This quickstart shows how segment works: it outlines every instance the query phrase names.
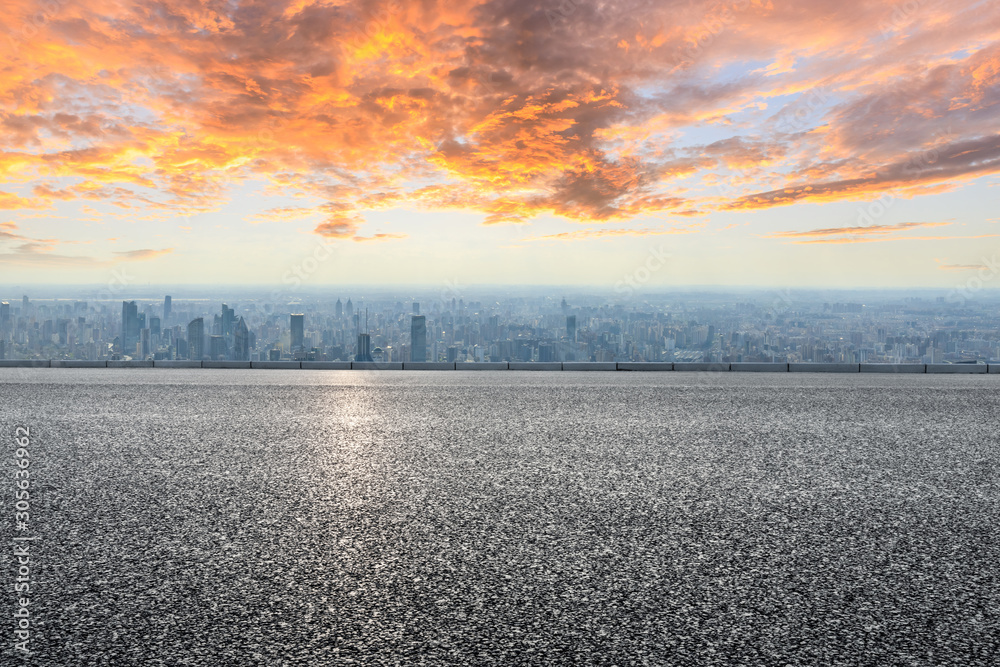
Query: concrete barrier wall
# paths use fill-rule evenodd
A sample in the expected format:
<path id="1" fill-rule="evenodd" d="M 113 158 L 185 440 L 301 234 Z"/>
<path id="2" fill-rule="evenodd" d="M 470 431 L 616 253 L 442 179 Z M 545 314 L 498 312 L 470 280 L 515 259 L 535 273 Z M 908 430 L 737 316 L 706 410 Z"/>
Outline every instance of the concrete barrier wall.
<path id="1" fill-rule="evenodd" d="M 864 363 L 860 365 L 860 373 L 925 373 L 926 369 L 925 364 L 897 364 L 875 363 Z"/>
<path id="2" fill-rule="evenodd" d="M 0 368 L 148 368 L 283 369 L 332 370 L 453 370 L 476 371 L 499 370 L 576 371 L 650 371 L 787 372 L 873 373 L 1000 374 L 1000 363 L 984 364 L 894 364 L 872 363 L 857 364 L 837 363 L 815 363 L 721 362 L 456 362 L 358 362 L 336 361 L 252 361 L 137 360 L 0 360 Z"/>
<path id="3" fill-rule="evenodd" d="M 730 371 L 757 372 L 788 372 L 788 363 L 752 362 L 735 362 L 730 365 Z"/>
<path id="4" fill-rule="evenodd" d="M 251 368 L 258 369 L 297 369 L 301 368 L 301 362 L 297 361 L 251 361 Z"/>
<path id="5" fill-rule="evenodd" d="M 95 361 L 97 360 L 51 360 L 50 366 L 54 368 L 107 368 L 107 360 Z"/>
<path id="6" fill-rule="evenodd" d="M 617 362 L 617 370 L 622 371 L 674 371 L 674 366 L 673 362 Z"/>
<path id="7" fill-rule="evenodd" d="M 508 370 L 508 362 L 456 362 L 456 370 L 475 371 L 502 370 Z"/>
<path id="8" fill-rule="evenodd" d="M 838 363 L 789 363 L 789 372 L 815 372 L 838 373 L 856 373 L 860 372 L 860 364 Z"/>
<path id="9" fill-rule="evenodd" d="M 352 363 L 348 361 L 301 361 L 301 369 L 320 370 L 350 370 L 352 366 Z"/>
<path id="10" fill-rule="evenodd" d="M 926 373 L 951 374 L 978 374 L 987 372 L 987 364 L 928 364 L 926 368 Z"/>
<path id="11" fill-rule="evenodd" d="M 617 370 L 617 364 L 614 362 L 562 362 L 562 370 L 567 371 L 613 371 Z"/>
<path id="12" fill-rule="evenodd" d="M 202 368 L 215 369 L 250 369 L 252 362 L 248 361 L 220 360 L 206 360 L 202 362 Z"/>
<path id="13" fill-rule="evenodd" d="M 673 369 L 676 371 L 711 371 L 716 372 L 729 371 L 731 364 L 727 362 L 673 362 Z"/>

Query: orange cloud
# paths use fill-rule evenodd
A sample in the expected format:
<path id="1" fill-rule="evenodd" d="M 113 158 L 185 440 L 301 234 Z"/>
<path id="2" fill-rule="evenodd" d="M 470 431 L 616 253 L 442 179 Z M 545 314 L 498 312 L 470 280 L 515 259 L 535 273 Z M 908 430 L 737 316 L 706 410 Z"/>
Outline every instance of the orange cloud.
<path id="1" fill-rule="evenodd" d="M 963 240 L 1000 237 L 1000 234 L 991 234 L 987 235 L 959 236 L 922 236 L 900 237 L 870 238 L 847 238 L 825 239 L 817 239 L 795 242 L 801 244 L 842 244 L 869 243 L 891 241 L 932 241 L 955 240 Z"/>
<path id="2" fill-rule="evenodd" d="M 369 237 L 355 236 L 351 239 L 356 242 L 383 241 L 407 238 L 409 236 L 405 234 L 385 233 L 377 233 Z"/>
<path id="3" fill-rule="evenodd" d="M 937 267 L 942 270 L 954 271 L 975 270 L 986 268 L 984 265 L 978 264 L 941 264 Z"/>
<path id="4" fill-rule="evenodd" d="M 952 222 L 908 222 L 893 224 L 818 229 L 801 231 L 783 231 L 761 236 L 765 238 L 780 239 L 794 239 L 790 242 L 797 244 L 848 244 L 898 241 L 950 240 L 988 238 L 1000 236 L 996 234 L 968 236 L 907 236 L 897 234 L 914 229 L 950 226 Z"/>
<path id="5" fill-rule="evenodd" d="M 27 199 L 11 193 L 5 192 L 0 192 L 0 209 L 14 210 L 19 209 L 39 209 L 50 208 L 49 204 L 43 201 Z"/>
<path id="6" fill-rule="evenodd" d="M 532 237 L 527 237 L 520 240 L 521 242 L 530 241 L 571 241 L 601 238 L 609 238 L 629 236 L 651 236 L 694 233 L 694 228 L 678 229 L 639 229 L 589 229 Z M 696 227 L 701 225 L 693 225 Z"/>
<path id="7" fill-rule="evenodd" d="M 119 261 L 136 261 L 150 259 L 172 253 L 175 248 L 168 248 L 164 249 L 140 249 L 128 251 L 114 252 Z"/>
<path id="8" fill-rule="evenodd" d="M 200 214 L 223 209 L 238 188 L 260 184 L 262 196 L 283 198 L 247 220 L 251 223 L 328 215 L 314 233 L 335 238 L 381 239 L 392 235 L 362 235 L 364 211 L 411 206 L 476 211 L 484 224 L 525 223 L 547 214 L 582 223 L 619 221 L 657 213 L 693 215 L 716 208 L 735 210 L 872 197 L 886 192 L 922 197 L 1000 171 L 1000 7 L 995 3 L 922 3 L 912 12 L 869 0 L 820 0 L 809 4 L 738 1 L 567 3 L 553 7 L 490 0 L 430 0 L 424 3 L 288 0 L 252 4 L 189 0 L 39 4 L 28 0 L 9 0 L 0 24 L 6 38 L 5 75 L 0 78 L 0 175 L 32 192 L 32 198 L 0 191 L 0 210 L 50 209 L 56 202 L 102 202 L 137 218 Z M 302 207 L 288 206 L 291 196 L 304 199 Z"/>
<path id="9" fill-rule="evenodd" d="M 952 225 L 952 222 L 909 222 L 893 224 L 820 229 L 801 231 L 783 231 L 763 236 L 766 238 L 826 237 L 840 235 L 855 236 L 884 235 L 900 231 L 923 227 L 935 227 Z"/>

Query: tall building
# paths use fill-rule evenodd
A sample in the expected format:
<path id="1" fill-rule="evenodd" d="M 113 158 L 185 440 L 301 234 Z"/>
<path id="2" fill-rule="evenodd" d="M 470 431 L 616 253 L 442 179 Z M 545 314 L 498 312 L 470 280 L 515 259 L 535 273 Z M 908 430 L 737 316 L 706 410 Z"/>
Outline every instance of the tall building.
<path id="1" fill-rule="evenodd" d="M 420 303 L 418 302 L 413 302 L 412 307 L 412 311 L 413 315 L 420 315 Z"/>
<path id="2" fill-rule="evenodd" d="M 241 316 L 236 324 L 234 334 L 234 342 L 232 358 L 239 361 L 250 361 L 250 333 L 246 325 L 243 317 Z"/>
<path id="3" fill-rule="evenodd" d="M 227 339 L 232 337 L 234 333 L 235 317 L 234 309 L 228 307 L 227 304 L 223 303 L 221 311 L 221 335 L 227 338 Z"/>
<path id="4" fill-rule="evenodd" d="M 22 310 L 21 315 L 27 318 L 29 309 L 29 299 L 27 295 L 24 295 L 22 299 Z"/>
<path id="5" fill-rule="evenodd" d="M 0 333 L 4 337 L 6 336 L 10 328 L 11 321 L 10 310 L 10 304 L 5 301 L 0 303 Z"/>
<path id="6" fill-rule="evenodd" d="M 208 338 L 210 343 L 209 350 L 209 356 L 211 360 L 225 360 L 228 356 L 228 348 L 225 337 L 220 335 L 213 335 Z"/>
<path id="7" fill-rule="evenodd" d="M 304 314 L 290 314 L 291 350 L 293 351 L 300 349 L 304 346 Z"/>
<path id="8" fill-rule="evenodd" d="M 170 295 L 166 295 L 164 299 L 163 314 L 163 322 L 166 324 L 169 320 L 171 315 L 172 309 L 172 300 Z"/>
<path id="9" fill-rule="evenodd" d="M 335 314 L 337 319 L 341 319 L 343 315 L 343 305 L 340 299 L 338 298 L 335 308 Z"/>
<path id="10" fill-rule="evenodd" d="M 139 359 L 145 359 L 149 356 L 151 351 L 150 330 L 149 328 L 143 328 L 140 333 L 139 354 Z"/>
<path id="11" fill-rule="evenodd" d="M 188 352 L 189 359 L 196 360 L 202 360 L 204 356 L 204 322 L 203 318 L 197 318 L 189 323 L 187 332 Z"/>
<path id="12" fill-rule="evenodd" d="M 149 330 L 151 336 L 160 336 L 162 332 L 161 331 L 161 322 L 160 318 L 154 316 L 149 318 Z"/>
<path id="13" fill-rule="evenodd" d="M 351 299 L 349 298 L 346 304 L 345 314 L 348 319 L 352 318 L 354 314 L 354 308 Z"/>
<path id="14" fill-rule="evenodd" d="M 411 320 L 411 361 L 418 362 L 427 361 L 426 321 L 426 316 L 414 315 Z"/>
<path id="15" fill-rule="evenodd" d="M 365 333 L 360 333 L 358 336 L 357 352 L 355 358 L 356 361 L 366 361 L 370 362 L 374 360 L 371 353 L 371 342 L 369 334 Z"/>
<path id="16" fill-rule="evenodd" d="M 135 353 L 136 348 L 139 338 L 139 333 L 141 329 L 137 306 L 134 301 L 123 301 L 122 308 L 122 322 L 121 347 L 124 354 L 130 355 Z"/>
<path id="17" fill-rule="evenodd" d="M 571 341 L 576 341 L 576 331 L 577 327 L 576 322 L 576 316 L 575 315 L 571 316 L 566 316 L 566 324 L 567 338 Z"/>

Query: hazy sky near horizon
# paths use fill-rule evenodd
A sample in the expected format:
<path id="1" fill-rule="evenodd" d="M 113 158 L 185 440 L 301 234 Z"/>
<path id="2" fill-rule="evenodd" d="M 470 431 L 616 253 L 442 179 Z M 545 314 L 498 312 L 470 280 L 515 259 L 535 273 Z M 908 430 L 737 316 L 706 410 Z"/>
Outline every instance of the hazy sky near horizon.
<path id="1" fill-rule="evenodd" d="M 121 268 L 141 283 L 404 284 L 619 284 L 628 279 L 648 285 L 956 286 L 977 275 L 1000 279 L 1000 2 L 812 0 L 808 2 L 623 0 L 357 2 L 353 1 L 9 0 L 1 22 L 0 126 L 0 282 L 105 283 Z"/>

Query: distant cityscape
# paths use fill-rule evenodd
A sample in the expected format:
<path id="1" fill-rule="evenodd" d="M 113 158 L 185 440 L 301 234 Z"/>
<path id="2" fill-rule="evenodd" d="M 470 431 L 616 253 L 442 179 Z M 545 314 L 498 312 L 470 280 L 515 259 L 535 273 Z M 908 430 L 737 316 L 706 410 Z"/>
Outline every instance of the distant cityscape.
<path id="1" fill-rule="evenodd" d="M 875 292 L 870 297 L 830 301 L 792 292 L 729 293 L 719 291 L 700 294 L 665 294 L 619 304 L 605 296 L 539 294 L 462 297 L 347 296 L 319 295 L 296 299 L 183 297 L 119 299 L 32 298 L 28 295 L 0 302 L 0 359 L 161 360 L 460 361 L 633 361 L 974 363 L 1000 360 L 1000 298 L 954 303 L 942 296 Z"/>

